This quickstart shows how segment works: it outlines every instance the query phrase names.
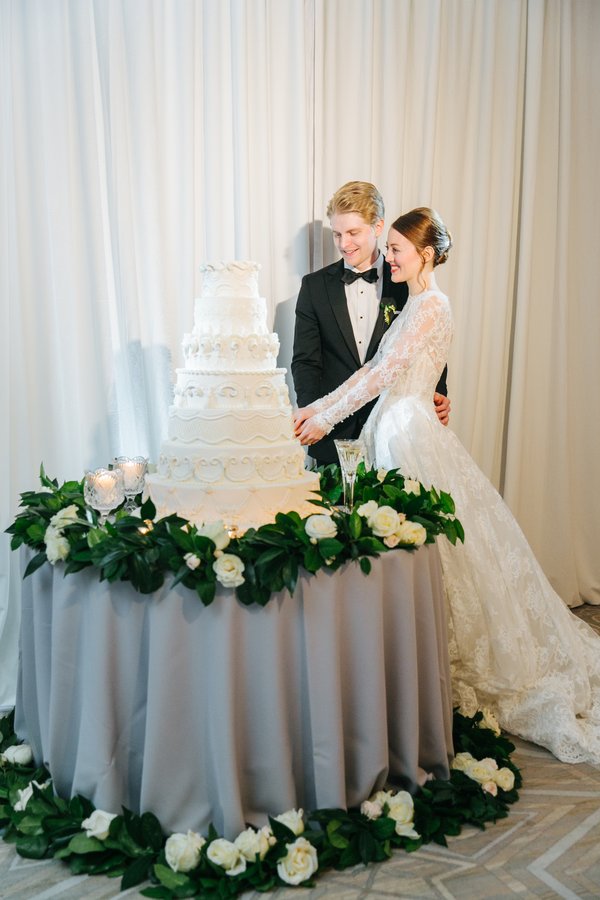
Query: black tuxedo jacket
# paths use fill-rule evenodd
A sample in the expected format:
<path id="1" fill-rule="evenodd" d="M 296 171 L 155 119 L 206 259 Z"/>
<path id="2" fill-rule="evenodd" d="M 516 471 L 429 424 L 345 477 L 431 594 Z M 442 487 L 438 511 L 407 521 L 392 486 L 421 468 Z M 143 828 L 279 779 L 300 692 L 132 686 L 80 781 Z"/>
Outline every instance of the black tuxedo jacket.
<path id="1" fill-rule="evenodd" d="M 361 367 L 346 300 L 345 287 L 341 279 L 344 264 L 342 260 L 303 277 L 296 306 L 293 354 L 291 366 L 298 406 L 304 407 L 335 389 Z M 328 436 L 310 447 L 309 451 L 319 465 L 339 462 L 333 441 L 337 438 L 357 438 L 374 404 L 374 400 L 337 425 Z M 387 304 L 400 311 L 406 303 L 408 292 L 406 283 L 392 283 L 390 265 L 384 261 L 382 300 L 365 359 L 372 359 L 383 335 L 390 325 L 385 323 L 383 306 Z M 439 393 L 447 394 L 445 369 L 437 389 Z"/>

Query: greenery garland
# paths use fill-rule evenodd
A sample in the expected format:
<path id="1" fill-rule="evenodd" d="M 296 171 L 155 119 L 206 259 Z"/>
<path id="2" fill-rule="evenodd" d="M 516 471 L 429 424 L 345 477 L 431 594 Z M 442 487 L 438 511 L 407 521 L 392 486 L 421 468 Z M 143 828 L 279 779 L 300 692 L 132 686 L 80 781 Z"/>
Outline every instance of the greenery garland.
<path id="1" fill-rule="evenodd" d="M 334 571 L 349 560 L 356 560 L 366 575 L 371 569 L 371 559 L 396 548 L 412 550 L 444 533 L 453 544 L 465 538 L 462 525 L 456 517 L 452 496 L 404 477 L 399 470 L 368 470 L 361 463 L 356 477 L 354 509 L 349 514 L 337 507 L 343 492 L 340 468 L 334 465 L 320 469 L 320 490 L 313 503 L 323 512 L 302 518 L 297 512 L 278 513 L 275 522 L 239 533 L 216 522 L 199 527 L 174 514 L 157 520 L 153 503 L 138 496 L 139 516 L 130 514 L 122 507 L 117 509 L 112 520 L 100 525 L 97 512 L 85 504 L 82 481 L 68 481 L 60 485 L 40 468 L 41 490 L 21 493 L 21 510 L 9 529 L 12 550 L 26 544 L 35 552 L 25 571 L 25 578 L 45 563 L 64 561 L 66 575 L 90 566 L 97 567 L 100 580 L 129 581 L 138 592 L 151 593 L 161 588 L 167 576 L 195 591 L 206 606 L 214 600 L 217 584 L 233 588 L 241 603 L 266 605 L 272 594 L 285 588 L 294 593 L 301 568 L 312 574 L 322 569 Z"/>
<path id="2" fill-rule="evenodd" d="M 357 809 L 320 809 L 303 816 L 301 811 L 292 811 L 270 820 L 268 828 L 247 830 L 233 843 L 220 838 L 212 825 L 206 838 L 192 832 L 166 837 L 157 817 L 149 811 L 138 816 L 124 808 L 119 816 L 96 811 L 90 801 L 79 795 L 68 801 L 54 795 L 48 770 L 34 765 L 29 747 L 18 743 L 13 728 L 13 714 L 0 720 L 0 827 L 3 840 L 14 844 L 19 855 L 30 859 L 61 858 L 75 875 L 86 873 L 121 878 L 120 891 L 151 881 L 141 892 L 144 896 L 160 898 L 204 897 L 229 898 L 250 890 L 267 891 L 286 885 L 311 886 L 323 871 L 382 861 L 390 857 L 394 849 L 413 851 L 430 841 L 445 846 L 447 836 L 458 835 L 465 824 L 486 828 L 485 824 L 507 816 L 509 806 L 517 801 L 522 776 L 509 757 L 515 746 L 502 736 L 490 715 L 479 712 L 469 719 L 455 711 L 453 738 L 457 753 L 450 779 L 427 782 L 413 799 L 405 792 L 380 792 Z"/>

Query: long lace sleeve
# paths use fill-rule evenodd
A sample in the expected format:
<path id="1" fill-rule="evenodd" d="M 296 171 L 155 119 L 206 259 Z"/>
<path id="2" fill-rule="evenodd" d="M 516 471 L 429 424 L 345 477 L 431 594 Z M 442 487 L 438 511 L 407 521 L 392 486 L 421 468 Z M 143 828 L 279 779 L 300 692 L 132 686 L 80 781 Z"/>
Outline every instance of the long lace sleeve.
<path id="1" fill-rule="evenodd" d="M 316 411 L 314 421 L 326 430 L 328 435 L 335 425 L 347 418 L 394 383 L 400 372 L 409 366 L 416 355 L 426 349 L 438 366 L 441 358 L 443 367 L 448 333 L 451 328 L 448 300 L 443 295 L 430 294 L 417 299 L 418 307 L 411 316 L 402 321 L 397 321 L 387 333 L 375 357 L 338 388 L 314 404 Z"/>
<path id="2" fill-rule="evenodd" d="M 339 400 L 343 397 L 347 390 L 357 383 L 369 369 L 368 363 L 360 369 L 333 391 L 325 395 L 321 398 L 315 401 L 310 404 L 316 413 L 320 413 L 328 409 Z"/>

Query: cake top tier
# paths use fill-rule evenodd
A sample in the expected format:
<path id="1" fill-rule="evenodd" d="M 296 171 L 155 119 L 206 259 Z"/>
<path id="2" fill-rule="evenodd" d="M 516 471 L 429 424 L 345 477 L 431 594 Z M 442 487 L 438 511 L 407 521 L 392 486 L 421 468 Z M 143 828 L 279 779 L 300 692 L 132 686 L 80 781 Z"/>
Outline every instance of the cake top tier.
<path id="1" fill-rule="evenodd" d="M 202 275 L 202 285 L 201 298 L 227 297 L 259 298 L 258 283 L 258 273 L 261 267 L 258 263 L 247 261 L 235 261 L 233 262 L 222 262 L 215 264 L 205 264 L 200 266 L 200 271 Z"/>

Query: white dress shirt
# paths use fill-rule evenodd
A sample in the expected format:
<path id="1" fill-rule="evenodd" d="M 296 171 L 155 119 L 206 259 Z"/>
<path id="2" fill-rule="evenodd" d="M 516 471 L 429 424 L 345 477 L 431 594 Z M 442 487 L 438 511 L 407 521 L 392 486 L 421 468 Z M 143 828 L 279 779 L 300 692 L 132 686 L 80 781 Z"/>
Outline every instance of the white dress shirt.
<path id="1" fill-rule="evenodd" d="M 345 285 L 345 290 L 348 310 L 361 363 L 364 363 L 367 351 L 379 312 L 383 283 L 383 266 L 384 258 L 381 252 L 372 268 L 377 268 L 378 280 L 371 284 L 360 278 L 350 284 Z M 349 267 L 353 271 L 357 271 Z"/>

